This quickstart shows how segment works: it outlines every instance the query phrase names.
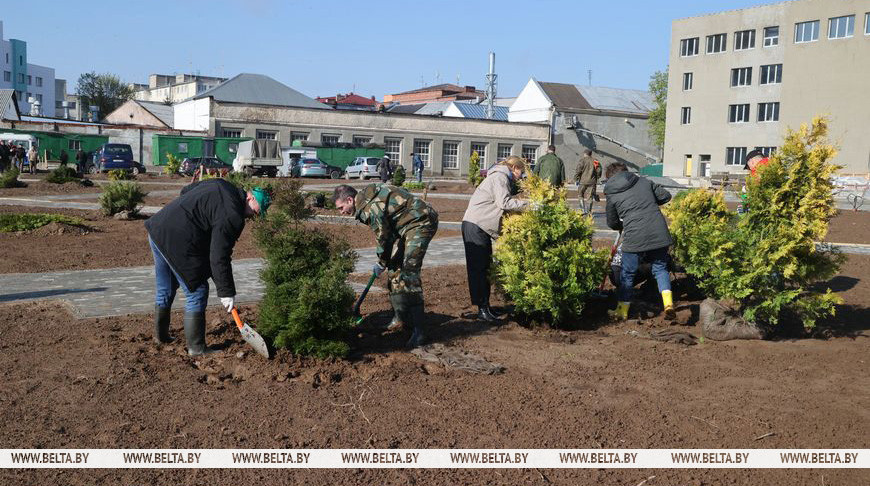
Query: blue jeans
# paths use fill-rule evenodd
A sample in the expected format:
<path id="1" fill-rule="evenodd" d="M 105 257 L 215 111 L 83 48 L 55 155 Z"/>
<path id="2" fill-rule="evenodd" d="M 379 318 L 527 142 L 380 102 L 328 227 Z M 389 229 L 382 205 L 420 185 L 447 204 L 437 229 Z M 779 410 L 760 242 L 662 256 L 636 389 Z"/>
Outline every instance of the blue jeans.
<path id="1" fill-rule="evenodd" d="M 417 171 L 417 182 L 420 183 L 422 182 L 423 176 L 423 169 L 421 168 L 420 167 Z"/>
<path id="2" fill-rule="evenodd" d="M 646 259 L 651 261 L 651 270 L 656 280 L 660 292 L 671 290 L 670 279 L 668 268 L 668 247 L 661 248 L 638 253 L 622 252 L 622 263 L 620 283 L 618 291 L 618 300 L 621 302 L 631 302 L 635 276 L 639 265 L 642 259 Z"/>
<path id="3" fill-rule="evenodd" d="M 207 280 L 197 288 L 192 291 L 186 287 L 182 280 L 169 264 L 149 236 L 149 242 L 153 255 L 155 266 L 156 292 L 155 303 L 157 307 L 169 309 L 172 305 L 178 288 L 181 286 L 186 296 L 185 313 L 193 313 L 204 312 L 207 306 L 209 287 Z"/>

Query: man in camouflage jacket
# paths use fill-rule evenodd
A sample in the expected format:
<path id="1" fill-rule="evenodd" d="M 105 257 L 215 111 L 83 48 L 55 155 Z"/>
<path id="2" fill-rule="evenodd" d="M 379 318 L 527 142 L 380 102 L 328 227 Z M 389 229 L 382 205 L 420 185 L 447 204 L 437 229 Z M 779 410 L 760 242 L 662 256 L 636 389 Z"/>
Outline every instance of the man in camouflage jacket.
<path id="1" fill-rule="evenodd" d="M 373 270 L 376 277 L 388 268 L 390 300 L 399 321 L 411 325 L 414 331 L 407 345 L 414 347 L 421 345 L 425 339 L 422 330 L 424 311 L 423 292 L 420 271 L 427 248 L 438 228 L 438 215 L 428 204 L 404 189 L 384 184 L 375 183 L 367 186 L 360 192 L 348 185 L 340 185 L 334 190 L 333 201 L 342 214 L 354 215 L 357 220 L 370 226 L 377 237 L 378 245 L 376 250 L 378 261 Z"/>

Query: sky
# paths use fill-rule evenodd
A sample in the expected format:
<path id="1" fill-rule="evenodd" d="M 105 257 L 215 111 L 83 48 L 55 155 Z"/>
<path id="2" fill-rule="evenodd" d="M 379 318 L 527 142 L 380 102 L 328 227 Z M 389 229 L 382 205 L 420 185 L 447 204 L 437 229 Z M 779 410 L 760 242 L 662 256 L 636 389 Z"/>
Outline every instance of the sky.
<path id="1" fill-rule="evenodd" d="M 642 1 L 638 0 L 595 1 L 583 0 L 477 0 L 453 1 L 376 0 L 362 1 L 306 0 L 174 0 L 92 0 L 63 1 L 29 0 L 26 8 L 0 9 L 4 39 L 16 38 L 28 42 L 28 62 L 56 68 L 56 77 L 66 79 L 71 93 L 81 72 L 115 73 L 125 82 L 147 83 L 148 74 L 194 73 L 228 77 L 244 72 L 266 74 L 311 97 L 351 92 L 378 97 L 440 83 L 457 83 L 484 89 L 490 51 L 495 52 L 499 97 L 515 97 L 531 77 L 548 82 L 588 84 L 588 70 L 592 71 L 592 85 L 646 90 L 651 73 L 667 67 L 671 22 L 675 19 L 771 3 L 767 0 Z"/>

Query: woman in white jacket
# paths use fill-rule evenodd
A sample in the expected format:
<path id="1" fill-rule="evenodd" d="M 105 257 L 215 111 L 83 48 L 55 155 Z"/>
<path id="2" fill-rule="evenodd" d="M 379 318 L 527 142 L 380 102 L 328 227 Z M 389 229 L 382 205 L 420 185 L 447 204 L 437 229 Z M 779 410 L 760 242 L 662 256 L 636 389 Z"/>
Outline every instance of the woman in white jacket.
<path id="1" fill-rule="evenodd" d="M 499 236 L 502 218 L 505 212 L 521 212 L 527 207 L 528 202 L 516 198 L 512 195 L 511 186 L 514 181 L 518 181 L 524 173 L 526 165 L 525 159 L 512 155 L 500 164 L 492 168 L 472 196 L 462 221 L 462 234 L 465 250 L 469 290 L 472 304 L 478 306 L 478 319 L 488 322 L 495 322 L 500 318 L 492 312 L 489 301 L 491 285 L 489 279 L 489 273 L 492 257 L 492 242 Z"/>

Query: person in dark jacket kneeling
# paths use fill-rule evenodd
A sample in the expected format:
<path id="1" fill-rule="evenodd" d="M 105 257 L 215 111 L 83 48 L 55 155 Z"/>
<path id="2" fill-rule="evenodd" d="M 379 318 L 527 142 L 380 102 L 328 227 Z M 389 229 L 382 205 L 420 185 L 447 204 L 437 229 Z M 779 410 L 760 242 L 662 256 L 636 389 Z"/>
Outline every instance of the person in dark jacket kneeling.
<path id="1" fill-rule="evenodd" d="M 641 259 L 651 260 L 651 268 L 662 296 L 666 320 L 671 320 L 675 318 L 668 266 L 668 247 L 673 243 L 668 229 L 667 222 L 659 207 L 671 200 L 671 194 L 661 186 L 627 171 L 625 164 L 618 162 L 608 165 L 606 172 L 607 180 L 603 190 L 607 197 L 606 210 L 606 218 L 608 226 L 613 229 L 622 231 L 622 269 L 618 292 L 618 305 L 616 310 L 611 312 L 612 316 L 619 319 L 627 319 L 636 272 Z"/>
<path id="2" fill-rule="evenodd" d="M 196 356 L 214 352 L 205 345 L 205 312 L 209 292 L 208 277 L 213 279 L 222 304 L 229 313 L 233 310 L 236 292 L 231 265 L 233 247 L 241 234 L 247 217 L 265 214 L 270 202 L 270 197 L 263 188 L 255 187 L 246 193 L 224 179 L 211 179 L 186 186 L 179 197 L 168 204 L 145 223 L 155 264 L 156 287 L 154 340 L 164 343 L 172 342 L 169 332 L 171 306 L 179 286 L 184 290 L 186 297 L 184 321 L 184 329 L 189 355 Z"/>

